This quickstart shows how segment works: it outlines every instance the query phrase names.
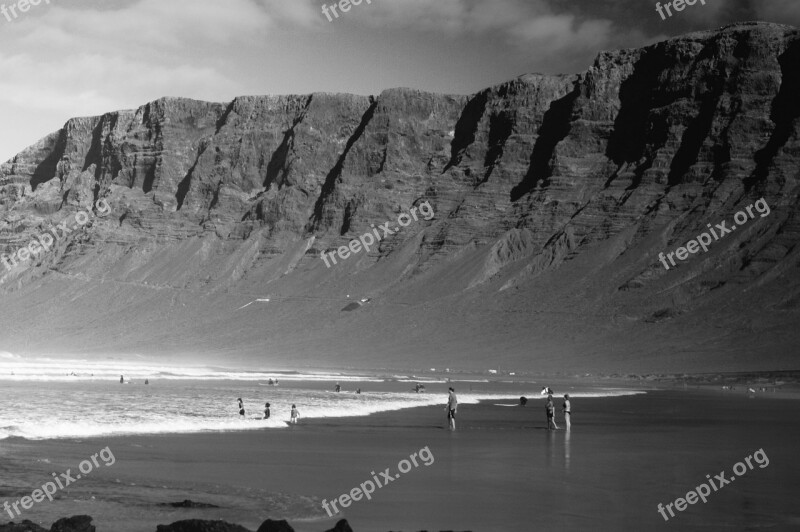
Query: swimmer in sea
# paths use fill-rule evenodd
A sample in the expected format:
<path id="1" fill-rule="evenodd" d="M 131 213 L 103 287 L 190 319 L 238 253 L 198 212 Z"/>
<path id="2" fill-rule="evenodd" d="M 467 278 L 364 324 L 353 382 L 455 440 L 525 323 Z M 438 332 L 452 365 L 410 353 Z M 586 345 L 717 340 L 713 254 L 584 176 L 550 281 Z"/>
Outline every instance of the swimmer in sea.
<path id="1" fill-rule="evenodd" d="M 245 410 L 243 406 L 243 402 L 241 398 L 238 398 L 239 415 L 243 417 L 244 417 L 245 413 Z"/>

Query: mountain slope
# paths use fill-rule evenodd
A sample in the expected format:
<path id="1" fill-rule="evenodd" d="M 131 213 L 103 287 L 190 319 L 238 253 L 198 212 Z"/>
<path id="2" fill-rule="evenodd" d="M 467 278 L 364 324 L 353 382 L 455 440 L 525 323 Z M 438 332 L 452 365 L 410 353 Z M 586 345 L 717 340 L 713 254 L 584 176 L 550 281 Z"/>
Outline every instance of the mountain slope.
<path id="1" fill-rule="evenodd" d="M 111 208 L 106 218 L 95 209 L 91 221 L 28 264 L 3 272 L 0 349 L 22 353 L 138 354 L 253 366 L 340 365 L 359 367 L 496 367 L 565 373 L 779 369 L 796 369 L 798 301 L 798 170 L 800 166 L 800 32 L 784 25 L 749 23 L 688 35 L 640 49 L 600 53 L 590 69 L 576 76 L 526 75 L 465 98 L 396 88 L 374 97 L 321 94 L 238 98 L 226 105 L 166 97 L 131 111 L 75 119 L 0 167 L 0 243 L 9 255 L 47 229 L 104 199 Z M 750 206 L 763 197 L 770 209 L 667 271 L 658 258 Z M 388 221 L 396 232 L 369 252 L 362 251 L 327 268 L 320 257 Z M 399 229 L 397 216 L 427 202 L 436 214 Z M 371 298 L 355 310 L 341 310 L 353 299 Z"/>

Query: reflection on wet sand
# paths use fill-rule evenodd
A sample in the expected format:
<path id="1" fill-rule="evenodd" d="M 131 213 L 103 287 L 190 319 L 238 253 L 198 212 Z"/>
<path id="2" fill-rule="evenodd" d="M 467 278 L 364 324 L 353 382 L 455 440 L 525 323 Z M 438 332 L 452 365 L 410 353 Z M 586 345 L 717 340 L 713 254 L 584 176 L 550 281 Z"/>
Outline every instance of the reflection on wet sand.
<path id="1" fill-rule="evenodd" d="M 547 463 L 548 467 L 553 467 L 557 463 L 556 455 L 557 451 L 556 449 L 555 438 L 560 437 L 561 431 L 546 431 L 546 449 Z M 564 430 L 563 435 L 564 470 L 569 471 L 571 459 L 570 447 L 571 431 Z"/>

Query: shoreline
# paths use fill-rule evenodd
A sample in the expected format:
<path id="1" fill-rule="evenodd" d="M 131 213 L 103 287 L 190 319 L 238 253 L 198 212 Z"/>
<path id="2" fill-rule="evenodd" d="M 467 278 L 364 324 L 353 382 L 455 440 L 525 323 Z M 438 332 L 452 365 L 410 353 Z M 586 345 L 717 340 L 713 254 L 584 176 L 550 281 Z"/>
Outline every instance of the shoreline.
<path id="1" fill-rule="evenodd" d="M 568 388 L 558 387 L 553 396 L 557 403 L 565 393 L 570 393 L 573 399 L 598 399 L 673 391 L 698 393 L 720 396 L 764 398 L 787 400 L 800 400 L 800 386 L 792 383 L 780 383 L 774 386 L 766 383 L 756 384 L 755 393 L 748 392 L 752 387 L 733 380 L 732 389 L 723 389 L 721 382 L 693 381 L 682 379 L 668 379 L 657 382 L 634 381 L 607 383 L 622 391 L 618 393 L 597 390 L 576 390 L 576 385 Z M 0 442 L 16 443 L 86 439 L 201 435 L 222 434 L 257 433 L 263 430 L 285 431 L 291 428 L 281 414 L 274 411 L 270 421 L 279 426 L 260 426 L 262 413 L 244 419 L 253 426 L 216 428 L 177 431 L 131 432 L 115 432 L 76 436 L 72 435 L 41 438 L 30 438 L 14 435 L 0 438 Z M 360 425 L 357 420 L 369 420 L 378 417 L 428 408 L 436 409 L 439 401 L 443 405 L 446 401 L 445 392 L 436 391 L 420 395 L 436 398 L 437 403 L 432 404 L 408 405 L 397 408 L 388 408 L 359 415 L 346 414 L 320 417 L 302 415 L 300 424 L 308 426 Z M 505 403 L 509 406 L 519 404 L 519 397 L 513 394 L 472 391 L 459 393 L 461 406 L 469 405 Z M 524 396 L 534 406 L 537 400 L 545 401 L 546 397 L 536 392 Z M 473 396 L 479 396 L 475 402 L 462 400 Z M 352 391 L 342 391 L 341 396 L 354 395 Z M 592 381 L 593 387 L 598 388 L 600 383 Z M 759 389 L 767 384 L 765 391 Z M 624 384 L 630 385 L 626 391 Z M 258 412 L 257 408 L 249 410 Z M 230 419 L 238 419 L 235 415 Z"/>
<path id="2" fill-rule="evenodd" d="M 692 390 L 651 390 L 641 395 L 573 399 L 573 431 L 547 431 L 541 402 L 515 407 L 510 400 L 460 405 L 456 432 L 447 431 L 443 406 L 426 406 L 348 418 L 301 419 L 300 424 L 287 430 L 121 436 L 75 439 L 3 442 L 1 472 L 7 480 L 6 500 L 27 494 L 54 473 L 72 468 L 102 447 L 110 447 L 117 461 L 71 486 L 52 503 L 46 501 L 14 521 L 26 518 L 45 524 L 76 513 L 92 515 L 99 531 L 138 532 L 183 519 L 219 519 L 255 530 L 264 519 L 287 519 L 297 532 L 322 532 L 344 517 L 356 532 L 391 530 L 485 530 L 526 531 L 533 527 L 580 528 L 594 518 L 604 529 L 619 529 L 634 519 L 660 527 L 654 504 L 670 501 L 693 486 L 704 474 L 728 468 L 743 456 L 763 447 L 774 465 L 754 473 L 740 483 L 762 523 L 787 522 L 792 494 L 800 493 L 800 486 L 785 464 L 790 463 L 800 431 L 800 404 L 763 395 L 752 399 L 744 395 Z M 347 493 L 387 467 L 394 470 L 398 463 L 426 446 L 435 460 L 429 467 L 421 465 L 340 513 L 328 518 L 321 503 Z M 738 498 L 716 495 L 717 502 L 688 510 L 705 523 L 733 524 L 742 514 Z M 158 505 L 187 500 L 219 506 L 206 509 L 169 508 Z M 683 529 L 694 530 L 689 519 L 681 515 Z M 563 417 L 558 409 L 557 422 L 563 429 Z M 612 503 L 622 497 L 626 505 Z"/>
<path id="3" fill-rule="evenodd" d="M 343 419 L 421 406 L 442 404 L 449 383 L 427 383 L 427 393 L 414 393 L 410 382 L 389 382 L 343 383 L 346 389 L 339 393 L 333 392 L 334 382 L 299 382 L 277 388 L 239 381 L 216 382 L 196 381 L 182 383 L 154 381 L 149 385 L 122 385 L 112 382 L 86 383 L 52 383 L 30 396 L 30 383 L 16 383 L 3 385 L 9 398 L 0 409 L 0 441 L 6 437 L 22 437 L 30 439 L 171 433 L 189 433 L 260 430 L 264 426 L 285 430 L 291 404 L 297 403 L 302 418 Z M 519 396 L 538 397 L 541 386 L 533 383 L 470 382 L 453 383 L 463 404 L 487 400 L 519 400 Z M 548 385 L 564 392 L 592 395 L 624 394 L 643 390 L 641 386 L 549 381 Z M 244 398 L 246 415 L 240 418 L 235 398 Z M 271 403 L 272 417 L 263 420 L 263 406 L 267 402 Z M 58 405 L 66 397 L 72 398 L 53 416 L 53 405 Z"/>

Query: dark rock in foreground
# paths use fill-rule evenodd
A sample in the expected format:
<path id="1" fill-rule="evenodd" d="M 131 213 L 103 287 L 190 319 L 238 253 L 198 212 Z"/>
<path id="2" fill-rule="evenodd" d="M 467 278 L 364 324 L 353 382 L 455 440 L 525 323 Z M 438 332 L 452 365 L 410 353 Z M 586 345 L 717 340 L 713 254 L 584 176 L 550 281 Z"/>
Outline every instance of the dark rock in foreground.
<path id="1" fill-rule="evenodd" d="M 214 508 L 219 508 L 218 506 L 208 503 L 196 502 L 187 499 L 181 502 L 163 503 L 159 504 L 159 506 L 168 506 L 176 508 L 191 508 L 195 509 Z"/>
<path id="2" fill-rule="evenodd" d="M 262 523 L 257 532 L 294 532 L 294 529 L 290 526 L 286 520 L 274 520 L 268 519 Z"/>
<path id="3" fill-rule="evenodd" d="M 53 524 L 49 532 L 96 532 L 96 527 L 91 524 L 93 518 L 85 514 L 68 518 L 64 518 L 60 519 Z"/>
<path id="4" fill-rule="evenodd" d="M 55 522 L 49 531 L 28 520 L 18 524 L 11 522 L 5 525 L 0 525 L 0 532 L 96 532 L 95 526 L 91 525 L 92 517 L 84 515 L 67 518 L 63 518 Z M 190 519 L 178 521 L 168 525 L 158 525 L 156 532 L 252 532 L 242 526 L 221 521 Z M 278 520 L 266 519 L 256 532 L 295 532 L 286 520 Z M 354 532 L 346 519 L 340 519 L 333 528 L 327 530 L 326 532 Z M 184 503 L 172 503 L 180 505 L 190 501 L 184 501 Z"/>
<path id="5" fill-rule="evenodd" d="M 22 523 L 16 524 L 18 523 L 11 522 L 5 525 L 0 525 L 0 532 L 49 532 L 43 528 L 28 520 L 23 520 Z"/>
<path id="6" fill-rule="evenodd" d="M 50 528 L 49 532 L 95 532 L 96 528 L 91 524 L 92 518 L 86 515 L 81 515 L 68 518 L 62 518 L 55 522 Z M 48 530 L 28 520 L 24 520 L 18 524 L 11 522 L 5 525 L 0 525 L 0 532 L 48 532 Z"/>
<path id="7" fill-rule="evenodd" d="M 353 532 L 353 531 L 346 519 L 340 519 L 333 528 L 326 531 L 327 532 Z"/>
<path id="8" fill-rule="evenodd" d="M 169 525 L 157 525 L 157 532 L 251 532 L 251 531 L 239 525 L 228 523 L 224 521 L 217 521 L 190 519 L 175 522 Z"/>

